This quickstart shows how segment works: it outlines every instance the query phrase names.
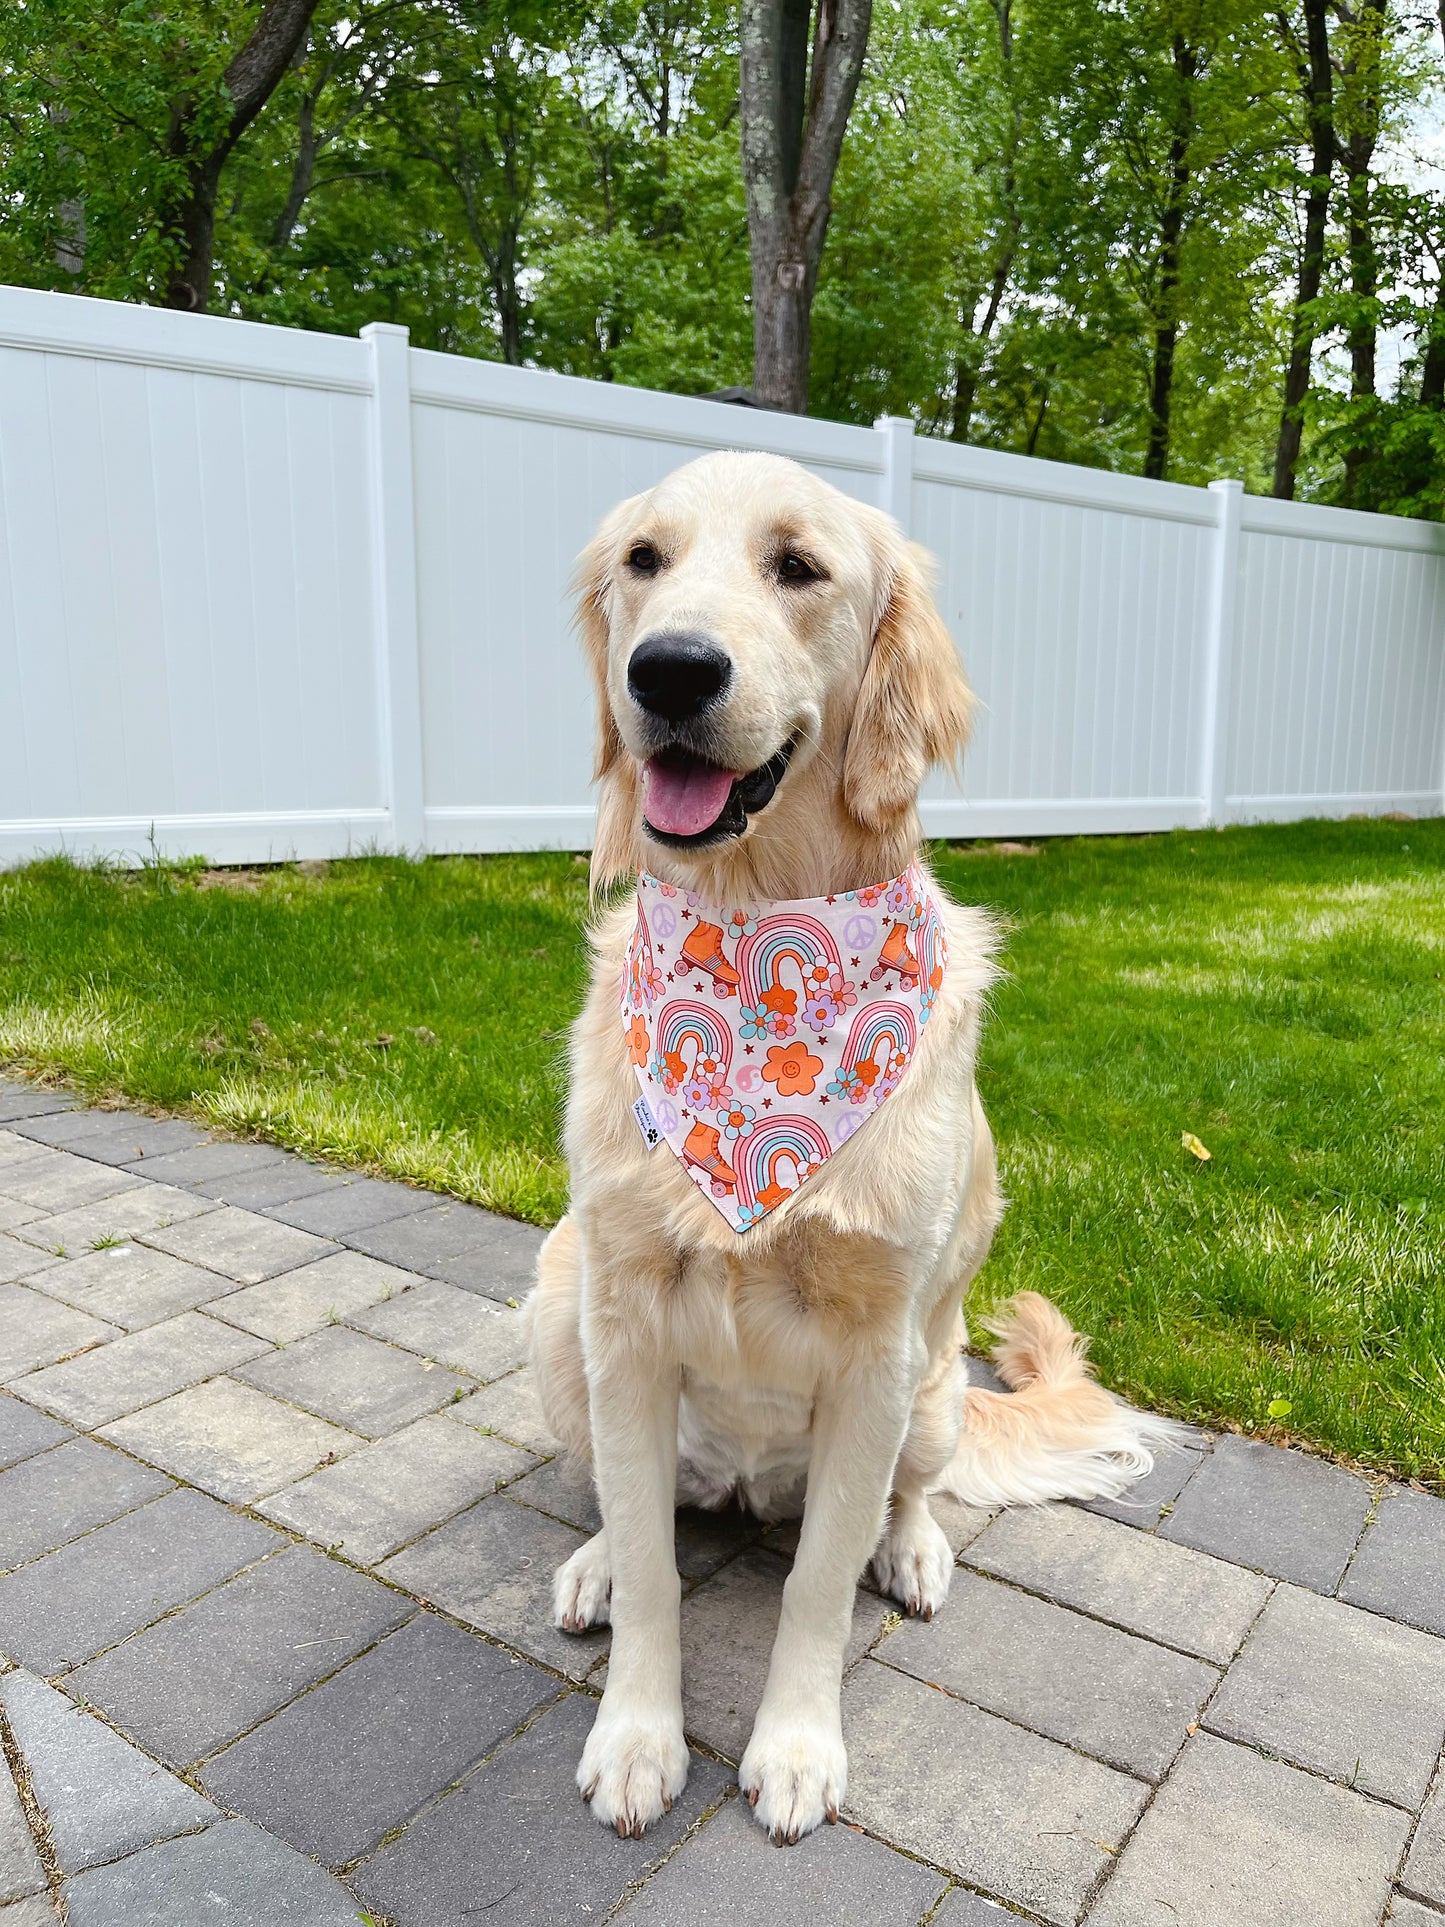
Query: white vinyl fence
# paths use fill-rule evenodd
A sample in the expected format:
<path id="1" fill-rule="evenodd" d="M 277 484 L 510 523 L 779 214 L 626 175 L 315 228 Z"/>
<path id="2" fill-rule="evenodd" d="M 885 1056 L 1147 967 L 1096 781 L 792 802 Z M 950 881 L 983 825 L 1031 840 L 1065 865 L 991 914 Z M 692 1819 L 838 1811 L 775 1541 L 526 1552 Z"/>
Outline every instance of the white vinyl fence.
<path id="1" fill-rule="evenodd" d="M 709 448 L 758 447 L 794 457 L 844 490 L 885 507 L 939 558 L 941 603 L 984 707 L 962 788 L 931 787 L 924 820 L 937 835 L 1027 835 L 1445 808 L 1445 529 L 1373 516 L 1142 480 L 915 438 L 905 421 L 868 429 L 783 417 L 410 349 L 404 330 L 376 324 L 356 340 L 0 287 L 0 863 L 60 849 L 132 858 L 149 847 L 231 863 L 382 847 L 472 852 L 589 845 L 590 697 L 572 634 L 566 585 L 575 556 L 608 506 Z"/>

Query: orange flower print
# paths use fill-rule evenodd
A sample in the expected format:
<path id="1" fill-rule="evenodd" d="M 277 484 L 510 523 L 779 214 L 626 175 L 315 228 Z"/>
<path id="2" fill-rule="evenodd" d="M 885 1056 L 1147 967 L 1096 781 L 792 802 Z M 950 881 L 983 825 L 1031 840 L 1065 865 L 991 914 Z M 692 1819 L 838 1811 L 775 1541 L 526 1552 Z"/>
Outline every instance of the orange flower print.
<path id="1" fill-rule="evenodd" d="M 777 1015 L 792 1016 L 796 1011 L 796 993 L 790 989 L 775 983 L 762 992 L 760 1000 L 762 1006 Z"/>
<path id="2" fill-rule="evenodd" d="M 633 1016 L 629 1027 L 627 1040 L 631 1062 L 635 1065 L 641 1065 L 647 1062 L 650 1047 L 646 1021 L 640 1016 Z"/>
<path id="3" fill-rule="evenodd" d="M 822 1059 L 809 1052 L 803 1042 L 799 1042 L 769 1047 L 766 1063 L 760 1068 L 763 1079 L 775 1084 L 779 1095 L 785 1097 L 812 1095 L 816 1081 L 823 1068 Z"/>

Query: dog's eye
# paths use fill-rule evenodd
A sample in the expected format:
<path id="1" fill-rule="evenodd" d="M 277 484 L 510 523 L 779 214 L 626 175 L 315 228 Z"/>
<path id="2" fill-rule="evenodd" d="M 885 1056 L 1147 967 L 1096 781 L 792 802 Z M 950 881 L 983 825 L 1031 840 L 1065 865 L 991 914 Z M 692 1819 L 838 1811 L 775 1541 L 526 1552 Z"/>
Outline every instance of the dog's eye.
<path id="1" fill-rule="evenodd" d="M 778 575 L 783 582 L 796 585 L 802 585 L 818 580 L 821 572 L 797 552 L 786 552 L 780 558 L 777 565 Z"/>
<path id="2" fill-rule="evenodd" d="M 627 557 L 628 565 L 639 574 L 648 575 L 655 574 L 659 566 L 659 557 L 654 547 L 646 543 L 637 543 L 632 546 Z"/>

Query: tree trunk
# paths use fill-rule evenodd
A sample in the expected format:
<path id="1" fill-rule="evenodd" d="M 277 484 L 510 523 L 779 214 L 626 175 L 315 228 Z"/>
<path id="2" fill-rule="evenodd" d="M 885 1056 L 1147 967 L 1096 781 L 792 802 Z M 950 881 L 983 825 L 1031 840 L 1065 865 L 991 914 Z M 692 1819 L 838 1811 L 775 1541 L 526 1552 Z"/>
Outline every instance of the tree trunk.
<path id="1" fill-rule="evenodd" d="M 1178 333 L 1177 295 L 1180 276 L 1180 257 L 1191 175 L 1190 161 L 1194 116 L 1192 89 L 1197 72 L 1196 54 L 1177 33 L 1173 43 L 1174 73 L 1180 89 L 1178 117 L 1170 146 L 1168 194 L 1162 216 L 1158 295 L 1151 385 L 1149 430 L 1143 472 L 1146 478 L 1164 479 L 1168 463 L 1172 394 Z"/>
<path id="2" fill-rule="evenodd" d="M 754 335 L 754 393 L 763 404 L 800 415 L 807 407 L 812 304 L 831 207 L 830 197 L 847 120 L 859 82 L 871 19 L 871 0 L 817 0 L 815 19 L 809 0 L 744 0 L 741 23 L 741 141 L 751 246 Z M 813 19 L 811 74 L 807 58 L 809 19 Z"/>
<path id="3" fill-rule="evenodd" d="M 1293 315 L 1291 351 L 1287 368 L 1272 492 L 1279 499 L 1293 499 L 1302 437 L 1304 403 L 1309 393 L 1315 326 L 1308 310 L 1319 294 L 1325 256 L 1328 211 L 1335 152 L 1332 79 L 1327 22 L 1327 0 L 1304 0 L 1306 45 L 1301 74 L 1311 139 L 1311 176 L 1305 204 L 1305 225 Z"/>
<path id="4" fill-rule="evenodd" d="M 180 94 L 172 104 L 168 152 L 183 168 L 183 187 L 168 209 L 166 225 L 177 259 L 165 289 L 165 306 L 200 312 L 208 308 L 211 291 L 216 197 L 222 171 L 234 147 L 270 97 L 294 57 L 319 0 L 266 0 L 252 35 L 227 66 L 222 81 L 232 108 L 219 133 L 204 147 L 198 144 L 197 127 L 202 105 L 193 94 Z"/>
<path id="5" fill-rule="evenodd" d="M 1358 403 L 1376 400 L 1378 258 L 1371 223 L 1371 169 L 1380 131 L 1380 64 L 1385 19 L 1384 0 L 1364 0 L 1355 24 L 1362 37 L 1346 67 L 1347 77 L 1354 85 L 1352 124 L 1341 154 L 1347 190 L 1347 243 L 1355 307 L 1346 333 L 1351 367 L 1351 400 Z M 1357 414 L 1345 453 L 1343 498 L 1346 506 L 1357 506 L 1363 471 L 1371 453 L 1369 416 Z"/>
<path id="6" fill-rule="evenodd" d="M 1422 365 L 1419 395 L 1420 408 L 1440 412 L 1445 409 L 1445 262 L 1442 262 Z M 1443 43 L 1445 43 L 1445 0 L 1440 0 L 1438 15 Z"/>
<path id="7" fill-rule="evenodd" d="M 980 323 L 967 329 L 969 344 L 958 354 L 949 438 L 960 444 L 968 441 L 983 356 L 999 314 L 1017 252 L 1021 223 L 1017 197 L 1017 157 L 1021 136 L 1020 121 L 1013 71 L 1012 0 L 991 0 L 999 36 L 999 48 L 1010 104 L 1010 141 L 1002 179 L 1006 237 L 992 279 L 987 307 Z"/>
<path id="8" fill-rule="evenodd" d="M 315 122 L 317 99 L 315 92 L 308 92 L 302 102 L 298 117 L 298 147 L 285 201 L 274 225 L 271 240 L 272 253 L 279 253 L 289 245 L 313 185 L 319 148 Z"/>

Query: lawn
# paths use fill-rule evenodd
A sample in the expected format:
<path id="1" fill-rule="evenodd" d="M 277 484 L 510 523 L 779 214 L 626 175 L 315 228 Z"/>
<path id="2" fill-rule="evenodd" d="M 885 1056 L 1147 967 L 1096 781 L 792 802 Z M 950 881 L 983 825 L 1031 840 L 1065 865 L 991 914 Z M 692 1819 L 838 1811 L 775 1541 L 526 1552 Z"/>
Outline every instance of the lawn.
<path id="1" fill-rule="evenodd" d="M 1090 1333 L 1106 1381 L 1127 1394 L 1185 1417 L 1302 1441 L 1372 1467 L 1445 1485 L 1445 822 L 1368 822 L 1045 842 L 1032 856 L 941 846 L 934 855 L 948 888 L 1009 918 L 1008 978 L 996 992 L 980 1073 L 1012 1206 L 980 1284 L 985 1301 L 1029 1284 L 1051 1294 Z M 555 1151 L 564 1077 L 563 1033 L 582 991 L 586 869 L 567 855 L 410 863 L 381 858 L 253 873 L 165 869 L 123 875 L 48 863 L 0 876 L 0 1060 L 67 1077 L 93 1096 L 124 1096 L 438 1186 L 544 1224 L 563 1208 L 566 1178 Z M 1212 1154 L 1203 1162 L 1182 1141 L 1187 1132 Z"/>

